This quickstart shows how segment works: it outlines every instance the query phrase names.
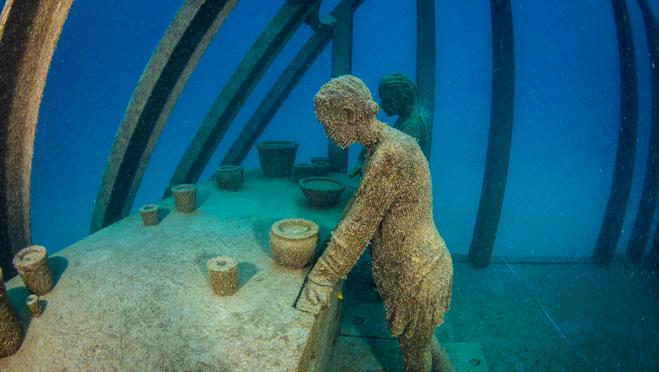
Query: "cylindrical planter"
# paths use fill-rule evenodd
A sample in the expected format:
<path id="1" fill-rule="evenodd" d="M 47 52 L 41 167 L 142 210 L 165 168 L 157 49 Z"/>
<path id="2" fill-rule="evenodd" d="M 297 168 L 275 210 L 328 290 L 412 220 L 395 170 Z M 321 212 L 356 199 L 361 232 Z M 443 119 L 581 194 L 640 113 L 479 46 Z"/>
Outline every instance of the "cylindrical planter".
<path id="1" fill-rule="evenodd" d="M 182 185 L 173 186 L 171 190 L 175 200 L 175 206 L 177 211 L 184 213 L 189 213 L 193 212 L 196 208 L 196 186 L 193 184 L 180 184 Z"/>
<path id="2" fill-rule="evenodd" d="M 0 268 L 0 358 L 2 358 L 14 354 L 20 347 L 22 340 L 22 334 L 21 325 L 12 308 L 5 287 L 2 271 Z"/>
<path id="3" fill-rule="evenodd" d="M 224 165 L 216 168 L 214 173 L 215 179 L 217 184 L 220 189 L 230 190 L 234 190 L 238 189 L 244 180 L 244 170 L 239 166 L 228 165 Z"/>
<path id="4" fill-rule="evenodd" d="M 30 293 L 41 295 L 45 295 L 53 288 L 54 284 L 50 268 L 49 268 L 46 248 L 38 245 L 32 245 L 20 250 L 14 257 L 13 264 Z"/>
<path id="5" fill-rule="evenodd" d="M 304 219 L 284 219 L 273 224 L 269 235 L 269 242 L 275 262 L 285 267 L 298 269 L 303 268 L 308 265 L 314 256 L 319 239 L 319 229 L 318 225 L 311 221 Z"/>
<path id="6" fill-rule="evenodd" d="M 30 295 L 29 295 L 26 301 L 26 305 L 27 307 L 35 318 L 40 317 L 42 313 L 42 309 L 38 295 L 32 294 Z"/>
<path id="7" fill-rule="evenodd" d="M 306 163 L 297 163 L 293 165 L 293 172 L 292 170 L 293 178 L 292 176 L 293 181 L 297 183 L 300 179 L 308 177 L 315 175 L 315 170 L 312 164 Z"/>
<path id="8" fill-rule="evenodd" d="M 210 286 L 215 294 L 221 296 L 229 296 L 235 294 L 238 288 L 237 266 L 237 262 L 234 258 L 227 256 L 219 256 L 209 260 L 207 264 Z"/>
<path id="9" fill-rule="evenodd" d="M 143 206 L 139 209 L 139 213 L 141 217 L 144 226 L 153 226 L 159 224 L 160 220 L 159 210 L 159 206 L 155 204 L 148 204 Z"/>
<path id="10" fill-rule="evenodd" d="M 290 141 L 265 141 L 259 143 L 256 145 L 262 170 L 264 175 L 270 177 L 286 177 L 291 175 L 292 167 L 295 161 L 298 144 Z"/>
<path id="11" fill-rule="evenodd" d="M 318 161 L 314 163 L 312 163 L 315 177 L 316 176 L 323 176 L 323 177 L 328 175 L 330 167 L 330 162 Z"/>

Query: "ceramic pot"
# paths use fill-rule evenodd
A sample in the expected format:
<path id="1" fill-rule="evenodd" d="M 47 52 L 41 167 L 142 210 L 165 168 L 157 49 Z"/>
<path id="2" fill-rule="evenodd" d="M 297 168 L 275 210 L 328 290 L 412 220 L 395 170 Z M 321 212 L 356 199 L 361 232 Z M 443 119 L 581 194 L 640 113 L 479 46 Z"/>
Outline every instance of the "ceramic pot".
<path id="1" fill-rule="evenodd" d="M 315 174 L 315 170 L 312 164 L 306 163 L 297 163 L 293 165 L 293 180 L 297 183 L 300 179 L 312 176 Z"/>
<path id="2" fill-rule="evenodd" d="M 314 163 L 312 163 L 312 164 L 314 171 L 314 175 L 323 177 L 328 175 L 330 166 L 330 162 L 318 161 Z"/>
<path id="3" fill-rule="evenodd" d="M 275 262 L 283 266 L 290 268 L 301 269 L 308 265 L 314 257 L 319 238 L 319 230 L 318 225 L 311 221 L 304 219 L 286 219 L 278 221 L 272 225 L 269 237 L 269 242 Z"/>
<path id="4" fill-rule="evenodd" d="M 322 208 L 336 204 L 340 199 L 345 189 L 345 185 L 339 181 L 329 177 L 309 177 L 299 180 L 299 186 L 304 195 L 313 207 Z"/>
<path id="5" fill-rule="evenodd" d="M 216 168 L 214 173 L 215 179 L 217 184 L 220 189 L 230 190 L 234 190 L 238 189 L 244 180 L 244 170 L 239 166 L 228 165 L 224 165 Z"/>
<path id="6" fill-rule="evenodd" d="M 155 204 L 148 204 L 143 206 L 139 209 L 139 213 L 141 217 L 144 226 L 152 226 L 157 225 L 160 221 L 159 210 L 159 206 Z"/>
<path id="7" fill-rule="evenodd" d="M 196 208 L 196 186 L 193 184 L 180 184 L 182 185 L 173 186 L 171 190 L 175 200 L 175 207 L 177 211 L 184 213 L 189 213 L 193 212 Z"/>
<path id="8" fill-rule="evenodd" d="M 41 295 L 45 295 L 53 288 L 54 284 L 51 271 L 48 262 L 47 251 L 45 247 L 38 245 L 31 245 L 19 251 L 14 257 L 13 264 L 30 293 Z"/>
<path id="9" fill-rule="evenodd" d="M 264 175 L 268 177 L 286 177 L 291 175 L 293 164 L 295 160 L 298 144 L 290 141 L 266 141 L 258 143 L 256 146 L 258 151 L 261 168 Z"/>

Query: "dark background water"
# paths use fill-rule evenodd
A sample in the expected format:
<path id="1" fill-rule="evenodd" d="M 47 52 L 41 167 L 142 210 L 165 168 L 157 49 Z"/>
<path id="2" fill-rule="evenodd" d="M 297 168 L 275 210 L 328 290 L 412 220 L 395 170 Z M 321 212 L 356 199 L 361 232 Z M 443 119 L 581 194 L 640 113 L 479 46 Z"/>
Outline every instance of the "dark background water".
<path id="1" fill-rule="evenodd" d="M 526 0 L 513 2 L 516 57 L 516 104 L 510 172 L 495 254 L 551 256 L 590 255 L 599 230 L 610 187 L 619 121 L 619 72 L 616 35 L 610 1 L 597 0 L 557 1 Z M 86 235 L 96 194 L 113 138 L 134 87 L 153 50 L 180 5 L 181 1 L 79 1 L 74 2 L 52 62 L 39 117 L 32 177 L 32 220 L 34 242 L 47 245 L 52 253 Z M 491 80 L 491 30 L 489 1 L 437 1 L 437 72 L 435 126 L 431 164 L 434 189 L 434 207 L 438 227 L 453 252 L 465 254 L 469 246 L 480 195 L 488 133 Z M 173 111 L 154 152 L 134 206 L 158 200 L 182 154 L 223 85 L 253 41 L 281 5 L 281 1 L 241 0 L 216 36 L 193 73 Z M 376 95 L 377 82 L 384 73 L 398 71 L 415 77 L 415 2 L 398 0 L 365 0 L 355 17 L 353 73 L 366 81 Z M 297 160 L 325 154 L 326 140 L 313 115 L 311 100 L 317 88 L 330 77 L 328 47 L 284 104 L 260 139 L 292 139 L 301 143 Z M 650 99 L 649 69 L 644 27 L 637 3 L 628 0 L 637 58 L 640 102 L 637 159 L 629 207 L 619 248 L 625 247 L 638 203 L 647 153 Z M 242 125 L 311 32 L 304 24 L 274 63 L 243 108 L 202 178 L 207 180 Z M 253 151 L 244 164 L 254 168 L 259 164 Z M 324 1 L 322 13 L 330 11 L 338 0 Z M 659 3 L 651 1 L 656 13 Z M 396 119 L 380 116 L 391 123 Z M 357 149 L 351 149 L 353 162 Z"/>

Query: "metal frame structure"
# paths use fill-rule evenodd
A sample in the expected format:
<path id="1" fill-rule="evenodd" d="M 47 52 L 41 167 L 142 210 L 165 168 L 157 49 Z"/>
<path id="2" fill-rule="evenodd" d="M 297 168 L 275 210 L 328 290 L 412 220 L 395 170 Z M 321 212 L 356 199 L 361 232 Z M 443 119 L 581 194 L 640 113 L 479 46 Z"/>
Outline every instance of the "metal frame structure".
<path id="1" fill-rule="evenodd" d="M 0 124 L 0 263 L 7 274 L 13 271 L 9 262 L 13 253 L 30 243 L 29 192 L 34 135 L 40 101 L 53 52 L 72 0 L 7 0 L 0 19 Z M 224 158 L 223 164 L 240 164 L 291 91 L 323 49 L 332 40 L 332 76 L 350 73 L 352 64 L 353 14 L 364 0 L 343 0 L 332 13 L 333 21 L 321 21 L 317 14 L 321 0 L 286 0 L 235 70 L 219 94 L 178 166 L 170 184 L 193 182 L 197 180 L 244 103 L 273 60 L 305 20 L 315 30 L 244 126 L 241 133 Z M 91 228 L 95 231 L 122 218 L 128 214 L 154 147 L 171 111 L 191 73 L 237 0 L 186 0 L 167 29 L 139 81 L 118 130 L 99 191 Z M 490 0 L 493 36 L 493 68 L 492 103 L 487 157 L 480 202 L 469 258 L 474 266 L 485 267 L 490 261 L 504 197 L 512 137 L 515 77 L 513 24 L 511 0 Z M 631 30 L 625 0 L 612 0 L 619 44 L 622 88 L 620 133 L 610 197 L 594 255 L 594 262 L 603 265 L 610 263 L 618 241 L 629 195 L 633 165 L 638 114 L 638 91 Z M 420 105 L 431 134 L 435 91 L 435 0 L 417 0 L 417 81 Z M 656 67 L 651 63 L 653 82 L 653 134 L 641 203 L 627 254 L 636 261 L 643 252 L 656 206 L 659 123 Z M 659 58 L 657 43 L 657 25 L 645 0 L 638 0 L 644 17 L 652 61 Z M 345 172 L 347 167 L 347 153 L 330 145 L 328 151 L 333 170 Z M 659 237 L 655 235 L 651 257 L 659 257 Z"/>

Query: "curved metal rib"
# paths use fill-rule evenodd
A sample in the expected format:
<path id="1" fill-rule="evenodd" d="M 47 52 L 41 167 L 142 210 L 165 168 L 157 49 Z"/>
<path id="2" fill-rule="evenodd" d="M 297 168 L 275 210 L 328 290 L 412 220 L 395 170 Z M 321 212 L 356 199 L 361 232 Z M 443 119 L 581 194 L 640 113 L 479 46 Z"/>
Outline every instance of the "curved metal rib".
<path id="1" fill-rule="evenodd" d="M 170 113 L 189 77 L 209 44 L 238 0 L 187 0 L 180 8 L 163 36 L 145 69 L 131 98 L 115 138 L 95 204 L 91 224 L 90 231 L 94 232 L 121 219 L 129 213 L 152 152 Z"/>
<path id="2" fill-rule="evenodd" d="M 477 267 L 485 267 L 489 265 L 498 227 L 505 192 L 512 139 L 514 105 L 515 69 L 513 22 L 511 4 L 511 0 L 491 0 L 493 52 L 493 69 L 490 126 L 484 177 L 477 217 L 469 253 L 470 262 Z"/>
<path id="3" fill-rule="evenodd" d="M 5 274 L 9 277 L 15 272 L 11 264 L 11 258 L 17 251 L 30 244 L 31 239 L 30 222 L 30 182 L 35 130 L 43 91 L 52 56 L 63 25 L 73 0 L 42 0 L 38 1 L 8 0 L 0 16 L 0 194 L 0 263 Z"/>

